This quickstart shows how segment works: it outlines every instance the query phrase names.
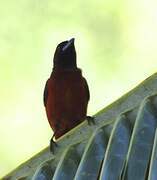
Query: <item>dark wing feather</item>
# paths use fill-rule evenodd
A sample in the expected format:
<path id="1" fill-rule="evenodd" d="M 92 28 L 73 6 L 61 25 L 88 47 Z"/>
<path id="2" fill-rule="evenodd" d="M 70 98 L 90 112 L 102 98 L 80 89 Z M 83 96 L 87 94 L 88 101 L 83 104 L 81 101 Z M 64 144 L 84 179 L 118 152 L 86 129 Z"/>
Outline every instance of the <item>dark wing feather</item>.
<path id="1" fill-rule="evenodd" d="M 45 108 L 46 106 L 48 95 L 48 81 L 47 81 L 44 89 L 43 100 Z"/>
<path id="2" fill-rule="evenodd" d="M 89 89 L 88 84 L 85 78 L 83 78 L 84 82 L 87 95 L 87 99 L 89 102 L 90 98 L 90 93 Z"/>

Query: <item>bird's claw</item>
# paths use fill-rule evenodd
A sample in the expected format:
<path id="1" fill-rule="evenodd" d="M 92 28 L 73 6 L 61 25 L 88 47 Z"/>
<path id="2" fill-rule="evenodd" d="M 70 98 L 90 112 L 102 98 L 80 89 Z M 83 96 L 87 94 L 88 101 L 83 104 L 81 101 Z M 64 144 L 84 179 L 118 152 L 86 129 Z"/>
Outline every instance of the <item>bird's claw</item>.
<path id="1" fill-rule="evenodd" d="M 50 141 L 50 152 L 54 154 L 54 147 L 57 146 L 55 147 L 59 146 L 57 144 L 53 139 L 53 136 Z"/>
<path id="2" fill-rule="evenodd" d="M 90 125 L 92 124 L 95 125 L 95 122 L 94 117 L 88 116 L 86 116 L 86 118 L 89 126 Z"/>

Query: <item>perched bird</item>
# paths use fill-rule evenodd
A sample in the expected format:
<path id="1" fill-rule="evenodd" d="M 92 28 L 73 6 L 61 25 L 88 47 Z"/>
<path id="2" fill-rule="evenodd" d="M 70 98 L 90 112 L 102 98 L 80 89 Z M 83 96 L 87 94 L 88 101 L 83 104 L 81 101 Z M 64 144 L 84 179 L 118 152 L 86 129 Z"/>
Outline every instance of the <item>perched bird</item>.
<path id="1" fill-rule="evenodd" d="M 53 63 L 53 67 L 52 72 L 49 79 L 47 80 L 44 91 L 44 104 L 48 120 L 51 127 L 54 132 L 53 136 L 50 142 L 50 149 L 52 152 L 52 144 L 56 142 L 53 141 L 53 137 L 56 139 L 63 135 L 70 130 L 86 119 L 90 122 L 94 122 L 92 117 L 87 116 L 87 107 L 90 96 L 88 85 L 86 79 L 82 75 L 81 69 L 77 68 L 76 57 L 76 53 L 74 43 L 74 38 L 70 39 L 72 40 L 61 42 L 57 47 L 54 56 Z"/>

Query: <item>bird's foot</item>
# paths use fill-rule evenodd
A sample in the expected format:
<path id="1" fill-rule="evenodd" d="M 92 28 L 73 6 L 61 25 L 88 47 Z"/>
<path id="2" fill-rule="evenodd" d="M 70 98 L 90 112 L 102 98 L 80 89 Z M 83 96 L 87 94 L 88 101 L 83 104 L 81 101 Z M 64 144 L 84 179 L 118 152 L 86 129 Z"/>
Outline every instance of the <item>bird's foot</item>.
<path id="1" fill-rule="evenodd" d="M 86 117 L 88 124 L 89 125 L 93 125 L 91 124 L 95 125 L 95 122 L 94 117 L 88 116 L 86 116 Z"/>
<path id="2" fill-rule="evenodd" d="M 54 154 L 54 147 L 56 146 L 57 147 L 58 146 L 56 142 L 53 140 L 54 136 L 53 136 L 50 141 L 50 152 Z"/>

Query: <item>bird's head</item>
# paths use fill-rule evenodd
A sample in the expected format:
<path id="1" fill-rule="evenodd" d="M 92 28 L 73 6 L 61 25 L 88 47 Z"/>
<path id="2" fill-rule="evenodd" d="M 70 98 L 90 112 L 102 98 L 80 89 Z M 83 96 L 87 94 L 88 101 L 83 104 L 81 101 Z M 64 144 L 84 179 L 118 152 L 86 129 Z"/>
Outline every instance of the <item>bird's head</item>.
<path id="1" fill-rule="evenodd" d="M 54 68 L 71 69 L 77 68 L 76 59 L 76 53 L 74 43 L 74 38 L 73 38 L 68 41 L 64 41 L 59 44 L 58 45 L 55 52 L 54 57 L 53 64 L 54 62 Z"/>

